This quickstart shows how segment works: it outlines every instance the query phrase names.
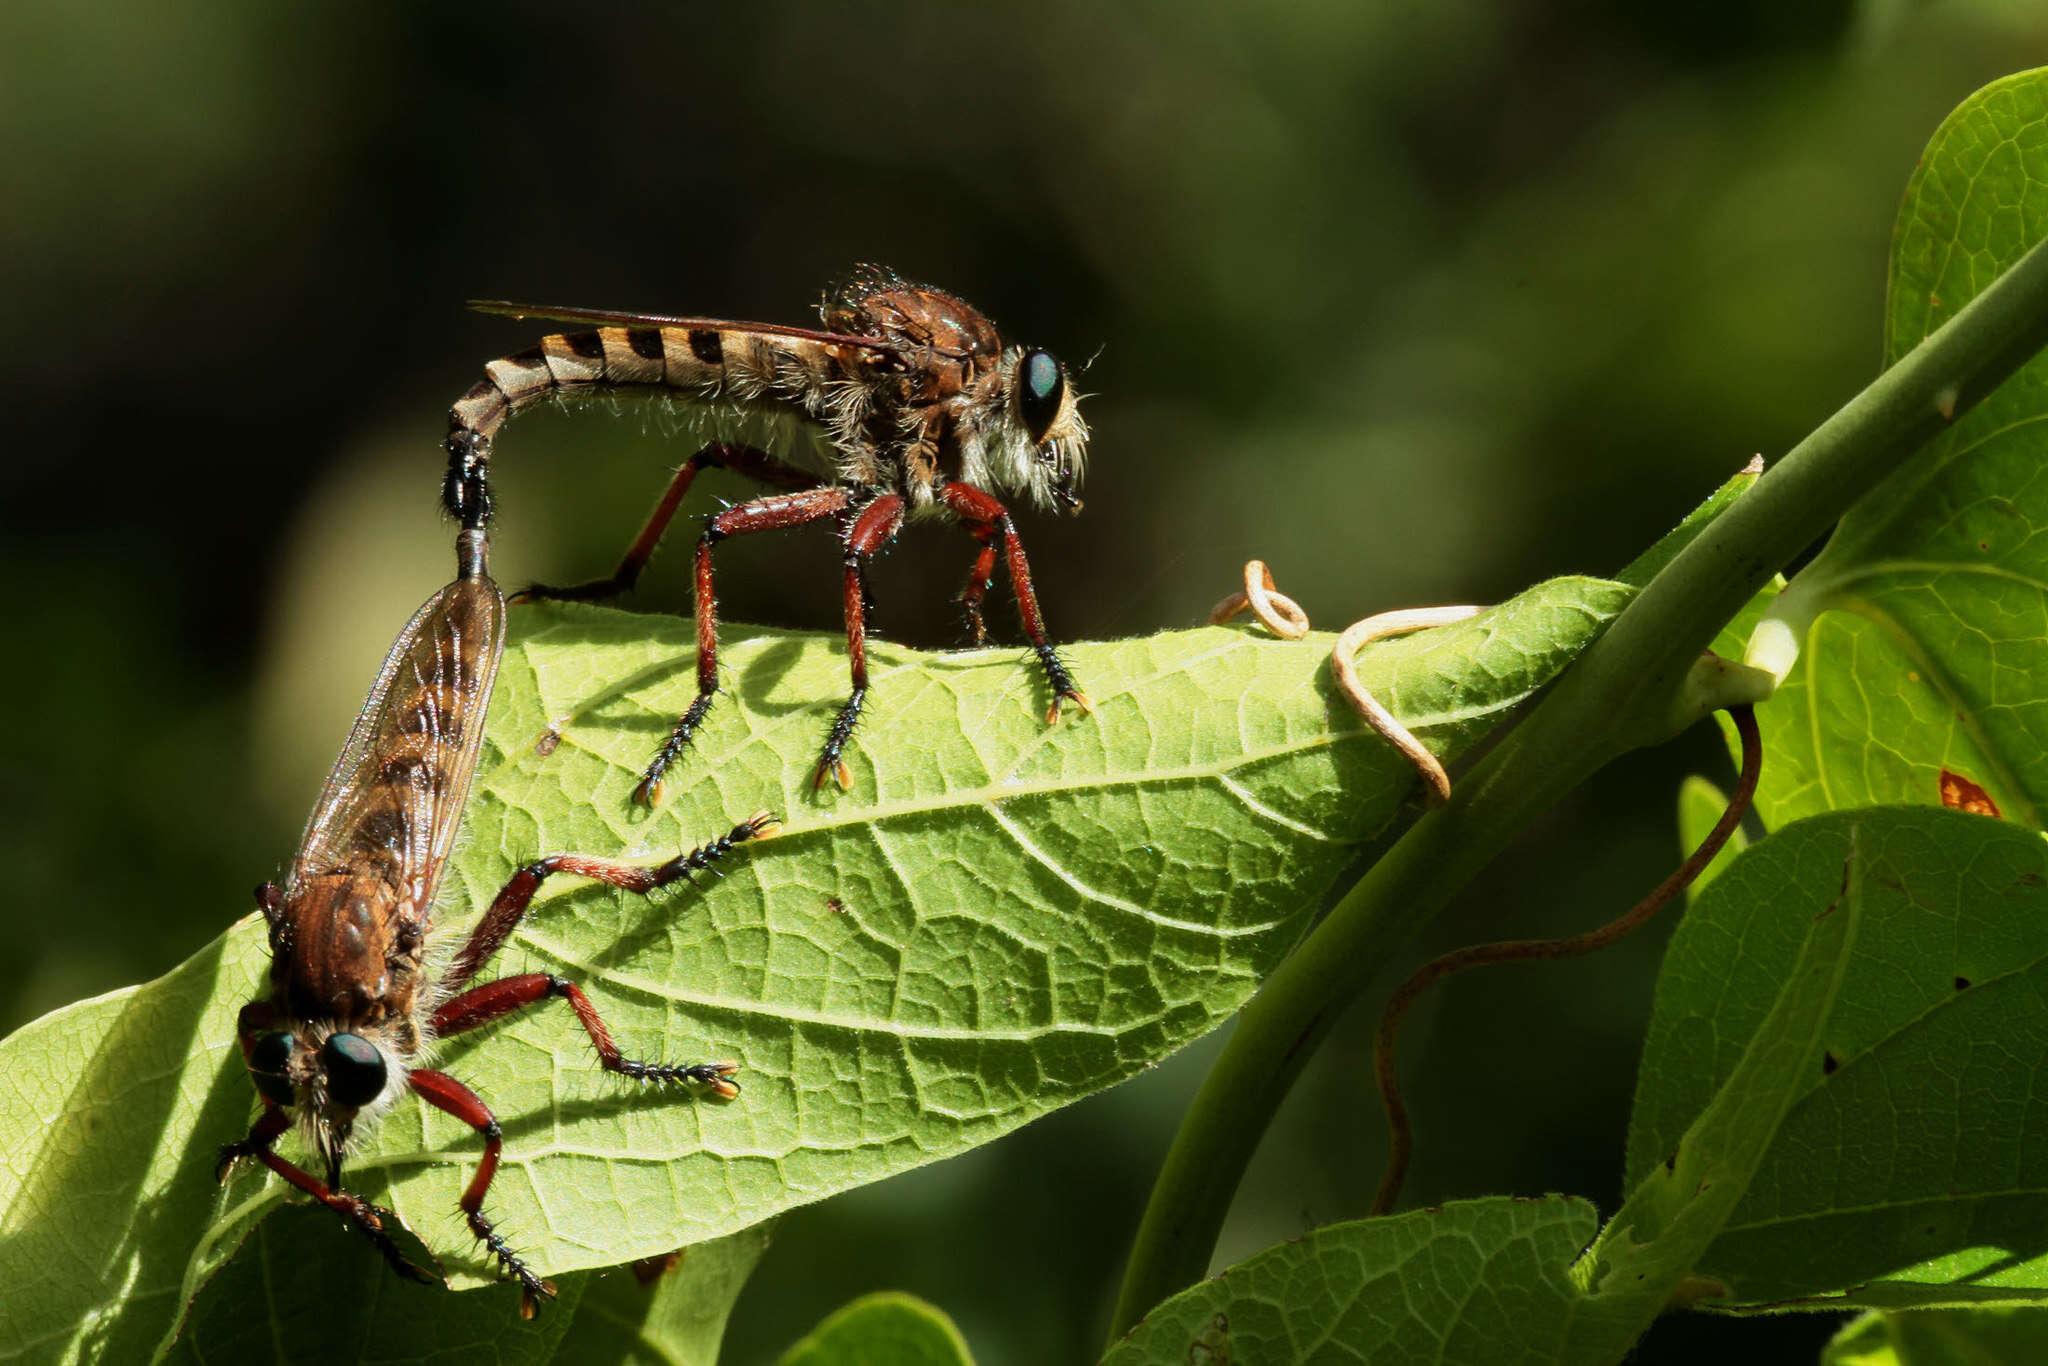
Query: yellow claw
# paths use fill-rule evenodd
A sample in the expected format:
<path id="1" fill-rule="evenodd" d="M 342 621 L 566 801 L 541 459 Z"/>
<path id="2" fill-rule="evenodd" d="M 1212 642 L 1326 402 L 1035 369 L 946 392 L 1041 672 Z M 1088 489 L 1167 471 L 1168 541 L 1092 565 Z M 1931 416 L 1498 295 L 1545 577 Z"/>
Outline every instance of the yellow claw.
<path id="1" fill-rule="evenodd" d="M 705 1087 L 713 1097 L 722 1101 L 731 1101 L 740 1095 L 740 1087 L 728 1078 L 738 1070 L 738 1063 L 722 1062 L 711 1065 L 718 1074 L 706 1080 Z"/>
<path id="2" fill-rule="evenodd" d="M 1046 724 L 1050 726 L 1059 724 L 1062 716 L 1061 704 L 1063 700 L 1070 701 L 1084 714 L 1092 714 L 1093 706 L 1089 698 L 1083 693 L 1077 691 L 1054 697 L 1046 712 Z"/>

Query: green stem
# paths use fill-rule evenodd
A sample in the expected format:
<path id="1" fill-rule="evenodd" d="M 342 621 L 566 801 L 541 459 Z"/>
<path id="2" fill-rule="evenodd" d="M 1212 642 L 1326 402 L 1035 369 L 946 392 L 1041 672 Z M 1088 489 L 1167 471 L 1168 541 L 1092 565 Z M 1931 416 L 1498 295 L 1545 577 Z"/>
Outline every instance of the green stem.
<path id="1" fill-rule="evenodd" d="M 1354 885 L 1305 943 L 1276 970 L 1247 1008 L 1179 1128 L 1138 1231 L 1111 1328 L 1112 1343 L 1161 1300 L 1204 1276 L 1231 1200 L 1269 1120 L 1336 1019 L 1409 938 L 1533 819 L 1620 752 L 1667 738 L 1686 673 L 1717 632 L 1777 571 L 1929 440 L 2048 344 L 2048 243 L 2039 244 L 1940 329 L 1815 430 L 1665 567 L 1522 724 L 1463 781 L 1445 806 L 1425 816 Z"/>

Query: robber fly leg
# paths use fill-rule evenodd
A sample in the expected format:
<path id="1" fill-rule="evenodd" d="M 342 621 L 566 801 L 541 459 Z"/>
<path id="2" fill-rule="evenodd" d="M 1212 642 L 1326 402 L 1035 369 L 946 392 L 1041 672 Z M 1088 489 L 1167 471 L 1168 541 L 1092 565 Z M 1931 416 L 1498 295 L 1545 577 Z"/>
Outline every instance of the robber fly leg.
<path id="1" fill-rule="evenodd" d="M 521 1316 L 532 1318 L 540 1298 L 555 1298 L 556 1286 L 538 1276 L 511 1247 L 482 1209 L 484 1198 L 496 1174 L 502 1145 L 501 1129 L 487 1105 L 466 1086 L 444 1072 L 419 1068 L 409 1074 L 408 1084 L 422 1099 L 474 1128 L 484 1138 L 484 1153 L 480 1166 L 458 1202 L 471 1231 L 501 1267 L 502 1273 L 522 1286 Z"/>
<path id="2" fill-rule="evenodd" d="M 998 548 L 995 529 L 989 525 L 969 523 L 967 528 L 982 544 L 964 588 L 961 599 L 972 644 L 978 647 L 987 644 L 987 634 L 982 608 L 986 595 L 992 584 Z"/>
<path id="3" fill-rule="evenodd" d="M 1065 664 L 1047 638 L 1032 583 L 1028 561 L 1008 510 L 995 497 L 972 485 L 956 480 L 944 484 L 939 496 L 987 546 L 999 540 L 1027 640 L 1039 660 L 1053 695 L 1046 716 L 1049 725 L 1060 719 L 1062 700 L 1071 701 L 1085 713 L 1093 710 L 1089 699 L 1077 688 Z"/>
<path id="4" fill-rule="evenodd" d="M 576 984 L 553 974 L 527 973 L 480 984 L 443 1006 L 435 1015 L 436 1030 L 442 1037 L 457 1034 L 555 997 L 567 1001 L 596 1048 L 602 1068 L 633 1079 L 661 1083 L 684 1083 L 703 1088 L 716 1098 L 727 1101 L 739 1095 L 739 1087 L 732 1079 L 739 1066 L 731 1062 L 672 1064 L 624 1057 L 596 1008 Z"/>
<path id="5" fill-rule="evenodd" d="M 525 867 L 506 885 L 454 961 L 447 982 L 459 989 L 491 958 L 522 917 L 542 881 L 555 872 L 572 873 L 645 895 L 711 866 L 741 843 L 773 834 L 778 824 L 767 812 L 757 813 L 723 836 L 660 865 L 648 867 L 577 855 L 555 855 Z M 530 973 L 495 980 L 463 991 L 434 1012 L 431 1029 L 438 1038 L 458 1034 L 556 996 L 567 1001 L 598 1051 L 602 1067 L 639 1080 L 693 1083 L 726 1100 L 739 1094 L 731 1079 L 737 1065 L 725 1062 L 681 1065 L 648 1062 L 624 1057 L 592 1004 L 576 984 L 552 974 Z"/>
<path id="6" fill-rule="evenodd" d="M 271 1145 L 291 1126 L 290 1116 L 284 1109 L 274 1104 L 266 1103 L 263 1111 L 243 1140 L 221 1145 L 215 1171 L 217 1181 L 225 1181 L 236 1163 L 244 1157 L 255 1157 L 270 1150 Z"/>
<path id="7" fill-rule="evenodd" d="M 869 600 L 865 574 L 868 562 L 901 528 L 906 504 L 899 494 L 882 494 L 868 503 L 846 532 L 844 562 L 844 606 L 852 689 L 829 731 L 814 774 L 813 787 L 821 787 L 829 774 L 843 791 L 851 786 L 851 774 L 842 756 L 859 719 L 868 685 L 866 647 Z"/>
<path id="8" fill-rule="evenodd" d="M 695 453 L 676 470 L 662 498 L 610 576 L 571 586 L 532 585 L 508 599 L 514 604 L 542 600 L 602 601 L 630 591 L 658 546 L 700 469 L 725 468 L 769 487 L 792 492 L 816 488 L 821 482 L 814 476 L 754 447 L 730 443 L 712 443 Z"/>
<path id="9" fill-rule="evenodd" d="M 765 497 L 731 507 L 710 517 L 697 545 L 694 569 L 696 627 L 698 639 L 698 694 L 677 722 L 650 762 L 633 796 L 647 806 L 660 802 L 663 773 L 679 753 L 686 747 L 711 705 L 718 689 L 717 668 L 716 610 L 711 549 L 728 536 L 790 528 L 839 514 L 849 506 L 852 496 L 844 488 L 828 487 Z"/>
<path id="10" fill-rule="evenodd" d="M 451 963 L 442 985 L 450 993 L 460 992 L 491 959 L 520 922 L 544 879 L 558 872 L 591 878 L 644 896 L 721 861 L 739 844 L 773 835 L 779 827 L 774 817 L 764 810 L 741 822 L 726 834 L 662 864 L 650 867 L 573 854 L 555 854 L 526 865 L 507 882 Z M 548 995 L 546 991 L 525 1000 L 498 1000 L 485 995 L 503 984 L 493 983 L 456 996 L 442 1005 L 433 1017 L 433 1032 L 438 1036 L 462 1032 Z"/>
<path id="11" fill-rule="evenodd" d="M 253 1157 L 276 1175 L 337 1213 L 370 1240 L 394 1271 L 407 1278 L 429 1286 L 441 1284 L 441 1279 L 414 1264 L 401 1253 L 383 1226 L 387 1219 L 397 1223 L 396 1215 L 317 1177 L 274 1153 L 271 1146 L 291 1125 L 290 1117 L 282 1107 L 269 1103 L 243 1140 L 221 1146 L 216 1171 L 216 1179 L 225 1180 L 234 1164 L 243 1157 Z"/>

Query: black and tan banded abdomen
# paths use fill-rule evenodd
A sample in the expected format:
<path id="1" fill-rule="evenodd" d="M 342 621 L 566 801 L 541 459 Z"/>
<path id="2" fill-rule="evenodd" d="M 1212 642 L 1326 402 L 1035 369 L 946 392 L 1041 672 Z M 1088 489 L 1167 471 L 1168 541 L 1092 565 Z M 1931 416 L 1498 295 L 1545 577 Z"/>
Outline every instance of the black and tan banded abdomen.
<path id="1" fill-rule="evenodd" d="M 454 403 L 450 415 L 451 436 L 466 434 L 492 439 L 510 416 L 546 399 L 597 389 L 643 388 L 666 389 L 699 401 L 788 402 L 812 409 L 841 368 L 832 348 L 812 340 L 764 335 L 743 328 L 617 327 L 546 336 L 536 348 L 489 362 L 485 378 Z"/>

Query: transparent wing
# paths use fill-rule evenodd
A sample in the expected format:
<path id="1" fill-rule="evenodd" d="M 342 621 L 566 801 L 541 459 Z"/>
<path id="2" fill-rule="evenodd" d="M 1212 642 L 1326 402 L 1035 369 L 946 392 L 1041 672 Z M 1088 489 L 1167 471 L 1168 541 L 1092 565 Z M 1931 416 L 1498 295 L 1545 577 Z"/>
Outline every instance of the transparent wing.
<path id="1" fill-rule="evenodd" d="M 519 319 L 600 325 L 665 327 L 712 331 L 734 331 L 807 340 L 832 345 L 854 345 L 894 355 L 904 349 L 902 344 L 885 338 L 766 323 L 657 315 L 548 305 L 537 305 L 498 300 L 469 300 L 466 305 L 475 311 Z"/>
<path id="2" fill-rule="evenodd" d="M 485 717 L 504 644 L 505 612 L 502 593 L 490 578 L 449 583 L 418 610 L 392 647 L 315 806 L 287 879 L 288 898 L 305 879 L 338 869 L 383 865 L 410 890 L 413 905 L 424 911 L 431 900 L 467 798 L 482 743 Z"/>

